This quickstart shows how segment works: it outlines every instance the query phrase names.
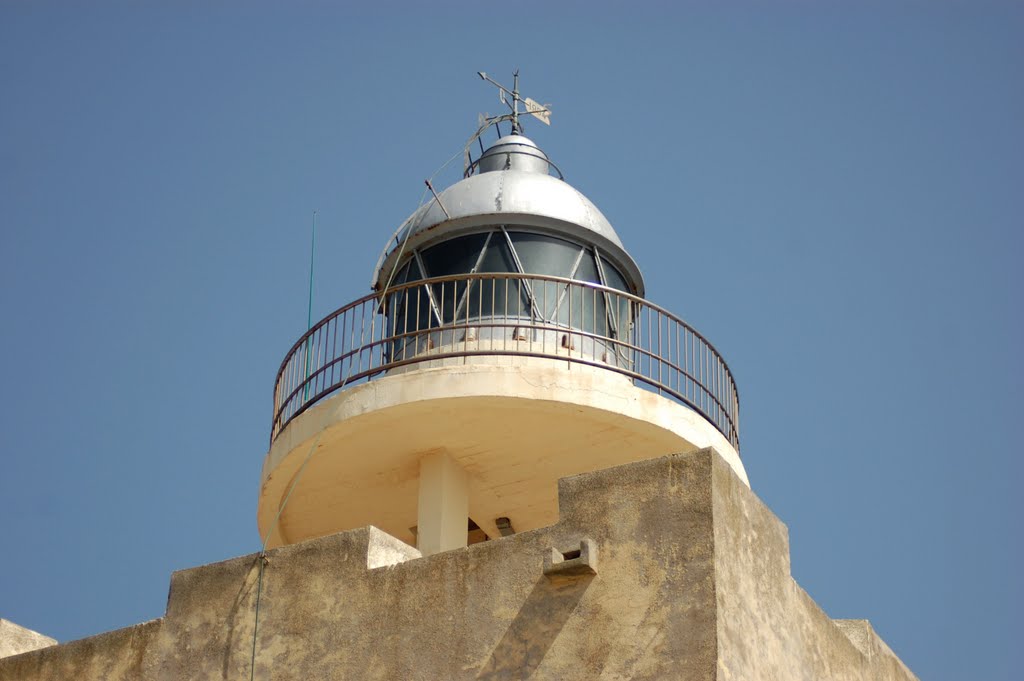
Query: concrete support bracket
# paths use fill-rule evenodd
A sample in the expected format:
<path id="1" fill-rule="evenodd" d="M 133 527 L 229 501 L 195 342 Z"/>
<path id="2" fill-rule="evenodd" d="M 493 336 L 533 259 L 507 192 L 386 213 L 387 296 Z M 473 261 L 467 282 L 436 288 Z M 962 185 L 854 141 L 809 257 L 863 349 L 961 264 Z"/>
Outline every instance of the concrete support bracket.
<path id="1" fill-rule="evenodd" d="M 590 538 L 583 538 L 579 540 L 578 545 L 565 551 L 553 547 L 544 555 L 544 574 L 549 577 L 562 576 L 573 576 L 596 575 L 597 557 L 597 551 L 596 544 Z"/>

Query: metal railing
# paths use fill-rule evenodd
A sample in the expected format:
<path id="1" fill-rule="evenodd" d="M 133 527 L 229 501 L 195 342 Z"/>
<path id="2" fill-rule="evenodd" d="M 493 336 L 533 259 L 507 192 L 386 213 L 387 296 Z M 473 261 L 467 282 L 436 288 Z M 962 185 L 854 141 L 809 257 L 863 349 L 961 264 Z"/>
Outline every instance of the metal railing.
<path id="1" fill-rule="evenodd" d="M 449 358 L 484 356 L 519 356 L 551 358 L 603 368 L 630 377 L 635 383 L 688 406 L 710 421 L 739 451 L 739 403 L 735 381 L 723 358 L 700 333 L 667 311 L 643 299 L 612 288 L 557 277 L 503 273 L 488 273 L 431 278 L 393 286 L 383 294 L 371 294 L 344 306 L 318 322 L 294 344 L 283 361 L 275 383 L 271 442 L 295 416 L 337 391 L 377 378 L 399 367 Z"/>
<path id="2" fill-rule="evenodd" d="M 528 157 L 534 159 L 547 163 L 549 175 L 551 170 L 554 170 L 560 180 L 564 180 L 564 176 L 561 170 L 549 159 L 536 153 L 536 150 L 527 151 L 515 150 L 503 150 L 488 157 L 482 156 L 471 163 L 467 166 L 463 174 L 464 179 L 476 174 L 481 162 L 486 158 L 500 157 L 504 156 L 507 157 L 512 155 Z"/>

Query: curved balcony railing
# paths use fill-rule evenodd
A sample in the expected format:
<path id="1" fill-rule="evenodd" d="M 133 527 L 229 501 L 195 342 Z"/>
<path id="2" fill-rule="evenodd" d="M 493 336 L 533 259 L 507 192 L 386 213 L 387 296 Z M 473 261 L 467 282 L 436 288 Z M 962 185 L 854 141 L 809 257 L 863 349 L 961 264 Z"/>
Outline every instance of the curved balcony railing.
<path id="1" fill-rule="evenodd" d="M 507 273 L 483 273 L 433 278 L 394 286 L 382 294 L 371 294 L 344 306 L 318 322 L 292 346 L 282 363 L 275 384 L 271 442 L 290 421 L 321 400 L 341 390 L 378 378 L 399 367 L 449 358 L 481 356 L 519 356 L 551 358 L 603 368 L 630 377 L 634 383 L 675 400 L 698 412 L 719 430 L 738 451 L 739 404 L 736 384 L 723 358 L 702 335 L 679 318 L 641 298 L 608 287 L 556 277 Z"/>

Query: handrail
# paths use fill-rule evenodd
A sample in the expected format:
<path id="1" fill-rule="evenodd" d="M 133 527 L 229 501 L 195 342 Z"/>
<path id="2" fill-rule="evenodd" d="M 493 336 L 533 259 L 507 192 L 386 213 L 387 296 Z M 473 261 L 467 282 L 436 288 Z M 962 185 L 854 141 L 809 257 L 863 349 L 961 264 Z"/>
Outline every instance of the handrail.
<path id="1" fill-rule="evenodd" d="M 704 336 L 664 308 L 617 289 L 560 277 L 511 273 L 479 273 L 447 276 L 409 282 L 358 299 L 325 316 L 297 340 L 283 359 L 275 381 L 271 443 L 290 421 L 327 396 L 400 367 L 452 357 L 511 356 L 555 358 L 611 370 L 695 410 L 710 422 L 739 450 L 739 399 L 735 381 L 723 358 Z"/>
<path id="2" fill-rule="evenodd" d="M 564 176 L 562 172 L 554 162 L 544 156 L 540 156 L 534 153 L 518 150 L 505 150 L 495 153 L 493 156 L 510 155 L 521 155 L 545 161 L 550 169 L 554 169 L 559 179 L 564 181 Z M 480 163 L 487 156 L 481 156 L 467 166 L 462 177 L 467 178 L 473 175 L 476 171 Z"/>

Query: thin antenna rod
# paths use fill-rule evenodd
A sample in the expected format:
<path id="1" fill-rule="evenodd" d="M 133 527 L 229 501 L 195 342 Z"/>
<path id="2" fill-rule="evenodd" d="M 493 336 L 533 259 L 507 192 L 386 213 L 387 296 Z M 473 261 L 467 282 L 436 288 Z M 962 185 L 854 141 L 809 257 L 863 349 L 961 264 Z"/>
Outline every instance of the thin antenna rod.
<path id="1" fill-rule="evenodd" d="M 512 110 L 512 134 L 518 135 L 522 133 L 519 123 L 518 114 L 519 92 L 518 88 L 519 78 L 519 71 L 517 68 L 514 72 L 513 99 Z"/>
<path id="2" fill-rule="evenodd" d="M 312 308 L 314 273 L 314 264 L 317 210 L 314 210 L 312 216 L 312 225 L 309 276 L 309 286 L 307 316 L 307 333 L 312 327 Z M 312 336 L 308 336 L 306 341 L 305 354 L 305 363 L 304 380 L 308 381 L 311 368 L 311 352 Z M 308 400 L 310 389 L 310 385 L 307 381 L 304 391 L 304 399 Z"/>
<path id="3" fill-rule="evenodd" d="M 312 225 L 309 276 L 308 314 L 307 312 L 307 331 L 312 327 L 312 306 L 313 292 L 314 270 L 315 236 L 316 238 L 316 220 L 317 212 L 315 209 L 312 214 Z"/>

